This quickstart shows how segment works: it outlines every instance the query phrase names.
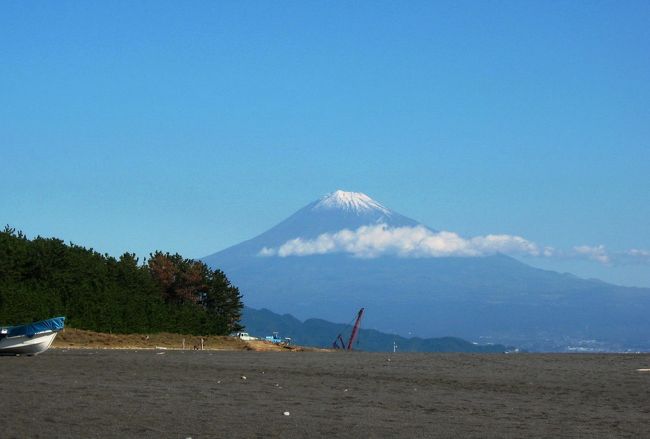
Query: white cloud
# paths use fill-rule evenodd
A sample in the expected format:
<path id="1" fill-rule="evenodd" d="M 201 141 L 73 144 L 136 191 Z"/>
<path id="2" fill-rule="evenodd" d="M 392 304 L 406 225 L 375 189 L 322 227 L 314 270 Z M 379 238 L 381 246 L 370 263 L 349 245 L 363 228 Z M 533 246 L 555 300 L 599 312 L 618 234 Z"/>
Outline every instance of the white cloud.
<path id="1" fill-rule="evenodd" d="M 260 256 L 272 256 L 276 254 L 275 250 L 271 249 L 273 248 L 263 247 L 258 254 Z"/>
<path id="2" fill-rule="evenodd" d="M 609 264 L 611 260 L 610 256 L 607 251 L 603 245 L 593 246 L 583 245 L 573 247 L 573 252 L 574 250 L 576 256 L 581 257 L 603 263 L 604 264 Z"/>
<path id="3" fill-rule="evenodd" d="M 554 247 L 547 247 L 549 246 L 545 247 L 544 248 L 541 255 L 541 256 L 548 257 L 552 257 L 556 255 L 558 253 Z"/>
<path id="4" fill-rule="evenodd" d="M 345 229 L 335 233 L 325 233 L 312 240 L 298 238 L 288 241 L 276 249 L 263 248 L 260 252 L 259 256 L 301 256 L 341 252 L 364 258 L 371 258 L 383 255 L 395 255 L 403 257 L 420 257 L 481 256 L 499 253 L 539 256 L 551 250 L 547 249 L 540 250 L 536 244 L 518 236 L 506 235 L 487 235 L 466 239 L 453 232 L 433 232 L 422 226 L 390 228 L 383 225 L 363 226 L 354 231 Z"/>
<path id="5" fill-rule="evenodd" d="M 650 260 L 650 251 L 638 249 L 633 249 L 626 251 L 625 254 L 632 257 L 636 257 Z"/>
<path id="6" fill-rule="evenodd" d="M 492 234 L 468 238 L 464 238 L 455 233 L 446 231 L 433 232 L 423 226 L 391 228 L 384 224 L 363 226 L 355 230 L 344 229 L 335 233 L 324 233 L 313 239 L 294 238 L 275 248 L 264 247 L 259 251 L 258 256 L 276 256 L 280 257 L 318 255 L 334 253 L 345 253 L 362 258 L 373 258 L 385 255 L 394 255 L 402 257 L 468 257 L 485 256 L 500 253 L 517 256 L 569 259 L 586 259 L 606 265 L 639 264 L 650 264 L 650 250 L 633 249 L 619 252 L 609 252 L 604 245 L 591 246 L 587 245 L 576 246 L 569 250 L 559 250 L 552 247 L 540 247 L 535 243 L 519 236 L 503 234 Z"/>
<path id="7" fill-rule="evenodd" d="M 633 264 L 650 264 L 650 251 L 646 250 L 638 249 L 631 249 L 626 251 L 615 254 L 615 262 L 622 265 Z"/>

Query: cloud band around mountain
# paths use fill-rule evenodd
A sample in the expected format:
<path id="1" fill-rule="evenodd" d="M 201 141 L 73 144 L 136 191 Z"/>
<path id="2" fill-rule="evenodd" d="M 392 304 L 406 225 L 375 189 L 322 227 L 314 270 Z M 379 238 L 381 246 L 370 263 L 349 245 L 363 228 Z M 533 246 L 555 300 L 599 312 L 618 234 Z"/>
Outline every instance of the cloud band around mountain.
<path id="1" fill-rule="evenodd" d="M 473 257 L 499 253 L 532 255 L 537 256 L 549 249 L 541 249 L 535 244 L 519 236 L 505 235 L 487 235 L 466 239 L 455 233 L 446 231 L 434 232 L 422 226 L 391 228 L 382 224 L 377 225 L 363 226 L 354 231 L 345 229 L 334 233 L 321 234 L 315 239 L 307 240 L 300 238 L 289 240 L 277 248 L 264 248 L 258 253 L 262 256 L 304 256 L 344 252 L 357 257 L 372 258 L 384 255 L 395 255 L 403 257 L 450 257 L 454 256 Z"/>
<path id="2" fill-rule="evenodd" d="M 380 256 L 391 255 L 402 257 L 475 257 L 492 255 L 500 253 L 515 256 L 552 257 L 567 259 L 586 259 L 596 261 L 603 264 L 650 263 L 650 252 L 636 249 L 615 253 L 609 253 L 604 246 L 577 246 L 569 251 L 557 250 L 551 247 L 542 247 L 531 241 L 519 236 L 503 234 L 492 234 L 468 238 L 464 238 L 455 233 L 446 231 L 434 232 L 422 226 L 408 227 L 389 227 L 384 224 L 363 226 L 355 230 L 344 229 L 334 233 L 324 233 L 313 239 L 296 238 L 288 241 L 276 248 L 263 247 L 258 254 L 262 256 L 276 256 L 281 257 L 319 255 L 334 253 L 345 253 L 362 258 L 375 258 Z"/>

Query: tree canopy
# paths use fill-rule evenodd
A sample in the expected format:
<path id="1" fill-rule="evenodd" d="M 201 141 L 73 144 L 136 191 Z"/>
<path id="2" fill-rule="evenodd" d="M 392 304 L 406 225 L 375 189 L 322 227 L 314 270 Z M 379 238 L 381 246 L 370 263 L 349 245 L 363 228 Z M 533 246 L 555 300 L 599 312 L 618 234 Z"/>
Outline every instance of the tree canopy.
<path id="1" fill-rule="evenodd" d="M 0 234 L 0 324 L 6 325 L 26 323 L 59 315 L 67 316 L 66 323 L 75 328 L 115 333 L 173 332 L 208 335 L 225 334 L 242 329 L 240 321 L 243 304 L 239 290 L 233 286 L 222 271 L 212 269 L 202 262 L 158 251 L 141 263 L 134 253 L 125 253 L 119 259 L 73 244 L 65 244 L 61 239 L 40 237 L 30 240 L 22 233 L 8 226 Z"/>

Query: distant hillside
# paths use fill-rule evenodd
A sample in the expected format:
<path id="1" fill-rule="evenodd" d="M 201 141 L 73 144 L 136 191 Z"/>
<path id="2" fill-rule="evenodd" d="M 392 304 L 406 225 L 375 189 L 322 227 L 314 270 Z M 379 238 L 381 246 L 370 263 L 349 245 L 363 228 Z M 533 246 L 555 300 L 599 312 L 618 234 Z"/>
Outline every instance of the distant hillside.
<path id="1" fill-rule="evenodd" d="M 321 319 L 309 319 L 303 322 L 288 314 L 280 315 L 266 309 L 256 310 L 245 306 L 243 313 L 242 322 L 248 332 L 252 335 L 263 337 L 277 331 L 281 337 L 290 337 L 297 344 L 306 346 L 325 347 L 331 347 L 333 341 L 339 333 L 343 333 L 344 340 L 349 337 L 351 326 L 349 325 L 329 322 Z M 502 345 L 477 345 L 456 337 L 428 338 L 405 338 L 397 335 L 384 333 L 375 330 L 363 329 L 363 323 L 354 349 L 376 352 L 392 351 L 394 342 L 399 352 L 503 352 L 510 349 Z"/>

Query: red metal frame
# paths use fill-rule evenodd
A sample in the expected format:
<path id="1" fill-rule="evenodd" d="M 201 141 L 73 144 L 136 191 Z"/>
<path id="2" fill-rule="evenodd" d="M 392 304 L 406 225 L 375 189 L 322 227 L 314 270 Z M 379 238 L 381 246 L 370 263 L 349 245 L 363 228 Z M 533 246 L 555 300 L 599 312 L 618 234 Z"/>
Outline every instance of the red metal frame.
<path id="1" fill-rule="evenodd" d="M 361 308 L 358 313 L 350 337 L 346 346 L 341 334 L 337 336 L 332 345 L 336 349 L 352 350 L 354 342 L 358 335 L 361 320 L 364 312 L 364 308 Z"/>
<path id="2" fill-rule="evenodd" d="M 358 334 L 359 329 L 361 320 L 364 312 L 364 308 L 361 308 L 357 316 L 347 347 L 347 351 L 352 350 L 353 343 L 356 338 Z"/>

